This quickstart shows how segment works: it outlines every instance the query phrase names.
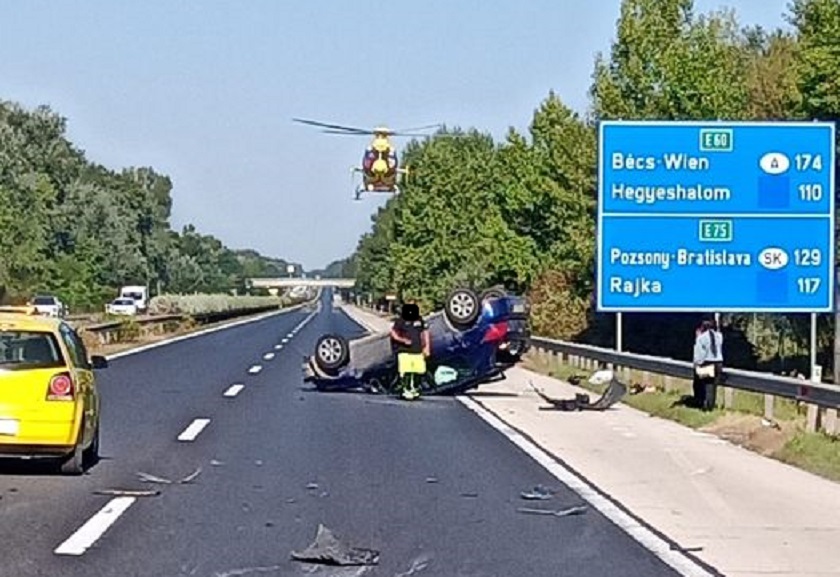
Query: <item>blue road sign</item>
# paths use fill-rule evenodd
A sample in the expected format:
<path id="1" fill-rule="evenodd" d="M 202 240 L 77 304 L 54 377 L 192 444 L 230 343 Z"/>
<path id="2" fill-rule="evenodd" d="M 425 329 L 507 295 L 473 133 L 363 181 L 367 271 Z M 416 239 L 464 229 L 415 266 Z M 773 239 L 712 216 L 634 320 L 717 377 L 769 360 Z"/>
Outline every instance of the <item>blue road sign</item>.
<path id="1" fill-rule="evenodd" d="M 835 255 L 835 128 L 833 123 L 606 121 L 600 124 L 597 307 L 600 312 L 830 312 L 834 311 Z"/>

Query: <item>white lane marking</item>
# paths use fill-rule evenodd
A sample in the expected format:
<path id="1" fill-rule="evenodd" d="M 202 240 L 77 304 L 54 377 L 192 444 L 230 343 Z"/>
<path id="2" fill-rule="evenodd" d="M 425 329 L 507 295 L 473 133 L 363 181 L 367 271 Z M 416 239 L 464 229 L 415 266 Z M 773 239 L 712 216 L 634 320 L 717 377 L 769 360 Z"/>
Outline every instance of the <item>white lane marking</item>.
<path id="1" fill-rule="evenodd" d="M 54 554 L 61 555 L 72 555 L 77 556 L 81 555 L 98 540 L 117 519 L 136 501 L 136 497 L 116 497 L 110 501 L 66 540 L 54 550 Z"/>
<path id="2" fill-rule="evenodd" d="M 264 360 L 270 360 L 274 359 L 275 355 L 274 353 L 266 353 L 263 357 Z"/>
<path id="3" fill-rule="evenodd" d="M 296 305 L 279 311 L 273 311 L 266 314 L 255 317 L 233 322 L 220 326 L 210 328 L 148 344 L 107 356 L 109 360 L 131 355 L 159 347 L 221 331 L 251 323 L 257 322 L 271 317 L 293 312 L 305 305 Z"/>
<path id="4" fill-rule="evenodd" d="M 286 336 L 286 338 L 293 338 L 294 334 L 294 333 L 289 332 Z"/>
<path id="5" fill-rule="evenodd" d="M 195 440 L 204 428 L 210 423 L 210 419 L 202 418 L 196 418 L 177 438 L 178 441 L 187 442 Z"/>
<path id="6" fill-rule="evenodd" d="M 278 344 L 273 348 L 276 350 L 280 350 L 284 347 L 283 346 L 282 344 Z"/>
<path id="7" fill-rule="evenodd" d="M 597 491 L 588 483 L 571 470 L 554 459 L 543 449 L 525 437 L 479 403 L 467 397 L 457 396 L 459 401 L 516 445 L 553 475 L 635 540 L 684 577 L 712 577 L 712 574 L 678 551 L 672 550 L 670 544 L 633 518 Z"/>
<path id="8" fill-rule="evenodd" d="M 285 344 L 286 342 L 287 344 L 289 340 L 288 338 L 284 338 L 280 341 Z"/>
<path id="9" fill-rule="evenodd" d="M 263 368 L 259 365 L 253 365 L 253 366 L 249 368 L 248 372 L 251 374 L 255 374 L 259 373 L 262 369 Z"/>
<path id="10" fill-rule="evenodd" d="M 236 397 L 240 393 L 243 388 L 244 390 L 244 384 L 234 384 L 225 391 L 224 394 L 225 397 Z"/>

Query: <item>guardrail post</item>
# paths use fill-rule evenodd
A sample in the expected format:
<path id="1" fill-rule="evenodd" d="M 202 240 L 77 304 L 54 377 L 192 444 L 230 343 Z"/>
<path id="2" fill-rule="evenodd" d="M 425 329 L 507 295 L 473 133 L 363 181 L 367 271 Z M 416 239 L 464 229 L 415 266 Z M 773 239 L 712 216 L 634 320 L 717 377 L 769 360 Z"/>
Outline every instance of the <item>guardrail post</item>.
<path id="1" fill-rule="evenodd" d="M 734 403 L 734 389 L 730 387 L 724 387 L 724 408 L 728 410 L 733 408 Z"/>
<path id="2" fill-rule="evenodd" d="M 825 416 L 824 429 L 826 434 L 833 436 L 837 435 L 838 431 L 838 409 L 830 408 L 825 410 Z"/>
<path id="3" fill-rule="evenodd" d="M 807 406 L 807 412 L 806 431 L 812 433 L 817 431 L 819 427 L 820 415 L 820 410 L 819 405 L 809 404 Z"/>
<path id="4" fill-rule="evenodd" d="M 764 397 L 764 417 L 771 422 L 774 418 L 774 412 L 775 398 L 773 395 L 765 394 Z"/>

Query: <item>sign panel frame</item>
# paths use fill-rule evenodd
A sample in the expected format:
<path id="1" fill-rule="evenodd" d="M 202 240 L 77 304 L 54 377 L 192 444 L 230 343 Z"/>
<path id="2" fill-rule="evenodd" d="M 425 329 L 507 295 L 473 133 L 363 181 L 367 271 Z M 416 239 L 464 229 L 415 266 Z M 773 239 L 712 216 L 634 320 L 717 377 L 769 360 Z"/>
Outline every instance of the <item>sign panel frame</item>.
<path id="1" fill-rule="evenodd" d="M 599 122 L 597 243 L 596 250 L 596 308 L 598 312 L 830 313 L 835 312 L 836 130 L 835 122 L 814 122 L 609 120 Z M 703 249 L 717 251 L 715 258 L 732 259 L 725 247 L 739 243 L 739 228 L 753 234 L 745 235 L 754 246 L 740 249 L 744 262 L 731 261 L 741 268 L 736 275 L 729 266 L 710 266 L 693 273 L 662 271 L 660 287 L 663 296 L 669 282 L 672 292 L 658 304 L 649 304 L 655 297 L 641 293 L 643 305 L 630 304 L 627 291 L 616 283 L 617 265 L 611 264 L 607 240 L 618 234 L 630 245 L 643 235 L 657 235 L 659 229 L 670 233 L 660 238 L 665 247 L 679 237 L 686 244 L 703 242 Z M 626 142 L 649 142 L 656 133 L 668 132 L 679 141 L 668 154 L 685 155 L 680 162 L 694 162 L 699 174 L 684 186 L 671 183 L 663 187 L 663 165 L 654 151 L 630 146 L 616 162 L 628 167 L 624 162 L 650 162 L 617 176 L 608 153 Z M 816 178 L 828 182 L 814 210 L 803 209 L 812 184 L 794 185 L 785 175 L 796 175 L 809 154 L 820 155 L 823 164 Z M 821 261 L 811 276 L 778 282 L 770 272 L 790 269 L 795 264 L 790 244 L 820 248 Z M 677 198 L 675 203 L 663 209 L 644 207 L 637 194 L 632 200 L 608 198 L 613 182 L 623 177 L 629 184 L 620 186 L 633 194 L 644 187 L 646 195 L 656 186 L 657 200 Z M 760 140 L 762 155 L 750 160 L 751 166 L 731 165 L 738 156 L 738 143 L 747 139 L 749 153 L 755 146 L 757 130 L 769 133 Z M 685 279 L 694 274 L 698 282 L 712 290 L 736 282 L 739 289 L 725 288 L 709 299 L 690 289 L 697 284 Z M 704 206 L 690 211 L 673 207 L 683 199 L 673 189 L 686 196 L 688 187 L 697 196 L 718 194 L 691 199 Z M 819 277 L 820 303 L 811 305 L 807 303 L 812 277 Z M 796 142 L 820 140 L 819 148 L 783 153 Z M 754 200 L 745 199 L 743 179 L 758 178 Z M 604 140 L 612 128 L 625 133 L 611 143 Z M 752 288 L 744 284 L 748 270 L 753 272 Z M 629 289 L 646 288 L 639 282 L 624 285 Z M 779 139 L 780 131 L 790 131 L 789 138 Z M 800 192 L 799 200 L 789 201 L 795 190 Z M 714 172 L 715 164 L 727 166 L 724 171 Z M 781 189 L 777 185 L 780 174 L 786 184 Z M 623 202 L 621 210 L 605 210 Z M 664 259 L 676 260 L 674 251 Z M 829 147 L 823 146 L 827 130 Z M 730 193 L 740 185 L 740 195 Z M 699 173 L 704 167 L 708 168 L 704 177 Z M 802 267 L 800 251 L 795 256 Z M 754 295 L 746 298 L 738 290 Z M 697 161 L 706 157 L 707 165 Z M 661 137 L 654 147 L 662 146 Z M 790 235 L 797 228 L 799 236 Z M 694 142 L 689 151 L 687 142 Z"/>

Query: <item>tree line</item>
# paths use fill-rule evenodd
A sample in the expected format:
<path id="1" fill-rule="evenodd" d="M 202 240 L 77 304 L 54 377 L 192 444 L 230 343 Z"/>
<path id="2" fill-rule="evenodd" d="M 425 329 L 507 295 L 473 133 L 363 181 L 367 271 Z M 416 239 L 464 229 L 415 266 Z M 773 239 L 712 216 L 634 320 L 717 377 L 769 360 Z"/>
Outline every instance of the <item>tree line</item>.
<path id="1" fill-rule="evenodd" d="M 176 232 L 170 225 L 173 186 L 170 178 L 148 167 L 112 170 L 91 161 L 66 136 L 66 120 L 44 105 L 31 111 L 14 102 L 0 101 L 0 278 L 0 303 L 19 303 L 38 293 L 56 294 L 74 311 L 101 310 L 103 304 L 116 296 L 119 287 L 126 284 L 145 284 L 155 293 L 223 293 L 247 291 L 246 278 L 260 276 L 285 276 L 286 261 L 266 258 L 254 251 L 233 251 L 212 235 L 201 234 L 191 224 Z"/>
<path id="2" fill-rule="evenodd" d="M 403 153 L 403 164 L 413 167 L 400 195 L 391 199 L 372 218 L 372 229 L 361 238 L 354 254 L 342 266 L 355 272 L 360 292 L 378 300 L 389 294 L 418 297 L 425 307 L 439 306 L 452 285 L 465 284 L 480 288 L 499 284 L 529 295 L 536 334 L 612 346 L 615 341 L 615 316 L 594 311 L 597 195 L 597 122 L 610 119 L 835 120 L 840 116 L 840 0 L 794 0 L 785 15 L 790 27 L 769 30 L 742 24 L 733 10 L 697 14 L 692 0 L 623 0 L 610 52 L 595 56 L 587 114 L 577 114 L 551 91 L 534 111 L 527 135 L 511 129 L 500 142 L 476 129 L 445 128 L 428 140 L 410 142 Z M 728 359 L 745 368 L 784 368 L 785 358 L 808 351 L 808 315 L 727 315 Z M 624 314 L 624 343 L 627 350 L 687 359 L 698 314 Z M 820 361 L 831 367 L 834 318 L 822 316 L 819 327 Z"/>

